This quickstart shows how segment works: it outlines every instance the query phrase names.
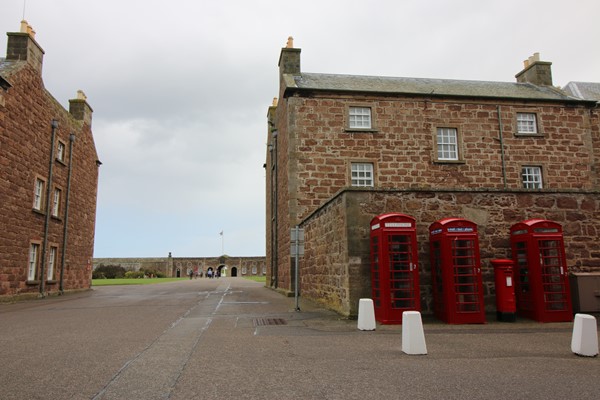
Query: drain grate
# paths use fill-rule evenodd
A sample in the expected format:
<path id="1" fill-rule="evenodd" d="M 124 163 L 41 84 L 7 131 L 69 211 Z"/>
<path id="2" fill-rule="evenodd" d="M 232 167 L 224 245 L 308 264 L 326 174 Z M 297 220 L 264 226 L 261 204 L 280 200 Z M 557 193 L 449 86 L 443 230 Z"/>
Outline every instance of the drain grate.
<path id="1" fill-rule="evenodd" d="M 278 318 L 258 318 L 254 319 L 254 327 L 260 326 L 281 325 L 285 325 L 288 323 L 284 320 L 286 319 Z"/>

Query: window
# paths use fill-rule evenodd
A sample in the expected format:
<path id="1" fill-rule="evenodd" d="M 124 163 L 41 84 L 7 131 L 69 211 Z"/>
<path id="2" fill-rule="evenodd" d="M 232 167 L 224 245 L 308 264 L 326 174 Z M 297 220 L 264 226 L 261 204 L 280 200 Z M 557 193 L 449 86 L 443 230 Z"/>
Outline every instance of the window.
<path id="1" fill-rule="evenodd" d="M 40 244 L 32 243 L 30 247 L 29 261 L 28 270 L 28 280 L 33 282 L 36 278 L 36 274 L 39 258 L 39 250 Z"/>
<path id="2" fill-rule="evenodd" d="M 523 188 L 530 189 L 539 189 L 543 188 L 542 181 L 542 171 L 541 167 L 537 166 L 523 166 L 521 174 L 522 176 Z"/>
<path id="3" fill-rule="evenodd" d="M 38 178 L 36 178 L 36 180 L 34 190 L 34 197 L 33 208 L 40 211 L 42 210 L 43 202 L 43 195 L 45 183 L 42 179 Z"/>
<path id="4" fill-rule="evenodd" d="M 458 160 L 458 136 L 456 128 L 437 128 L 437 160 Z"/>
<path id="5" fill-rule="evenodd" d="M 255 275 L 257 274 L 257 267 L 258 266 L 254 265 L 252 267 L 252 274 Z"/>
<path id="6" fill-rule="evenodd" d="M 57 148 L 57 152 L 56 159 L 61 162 L 64 162 L 65 158 L 65 154 L 66 148 L 65 144 L 59 140 Z"/>
<path id="7" fill-rule="evenodd" d="M 367 107 L 349 107 L 349 128 L 354 129 L 372 129 L 371 112 L 371 108 Z"/>
<path id="8" fill-rule="evenodd" d="M 351 185 L 357 187 L 370 187 L 374 186 L 373 171 L 373 163 L 351 163 Z"/>
<path id="9" fill-rule="evenodd" d="M 537 128 L 536 113 L 517 113 L 517 134 L 537 134 L 538 132 Z"/>
<path id="10" fill-rule="evenodd" d="M 57 247 L 50 247 L 49 257 L 48 261 L 47 280 L 51 281 L 52 280 L 54 279 L 54 273 L 55 265 L 57 257 Z"/>
<path id="11" fill-rule="evenodd" d="M 61 195 L 61 190 L 55 187 L 53 195 L 52 208 L 52 210 L 51 215 L 55 217 L 59 216 L 60 203 Z"/>

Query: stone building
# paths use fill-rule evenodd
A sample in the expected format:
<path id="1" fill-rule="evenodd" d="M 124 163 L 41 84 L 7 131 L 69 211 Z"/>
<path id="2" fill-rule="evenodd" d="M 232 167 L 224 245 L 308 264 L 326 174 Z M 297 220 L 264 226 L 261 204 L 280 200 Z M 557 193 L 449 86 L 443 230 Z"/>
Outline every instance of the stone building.
<path id="1" fill-rule="evenodd" d="M 301 294 L 345 315 L 356 315 L 359 298 L 371 296 L 369 253 L 369 222 L 375 216 L 390 212 L 399 212 L 416 217 L 422 310 L 431 313 L 432 297 L 427 228 L 434 222 L 445 217 L 461 217 L 478 223 L 486 307 L 493 311 L 494 279 L 489 259 L 510 257 L 509 227 L 530 217 L 553 220 L 563 225 L 568 263 L 570 271 L 600 270 L 600 252 L 597 247 L 600 237 L 600 182 L 598 158 L 600 154 L 600 124 L 596 101 L 577 98 L 552 86 L 551 62 L 540 61 L 537 54 L 527 60 L 515 83 L 342 75 L 302 72 L 300 65 L 300 50 L 290 42 L 281 51 L 279 62 L 279 97 L 268 111 L 268 148 L 266 156 L 266 233 L 267 280 L 272 287 L 284 292 L 293 292 L 295 259 L 290 254 L 290 230 L 297 225 L 305 230 L 304 256 L 299 259 L 299 285 Z"/>
<path id="2" fill-rule="evenodd" d="M 92 110 L 81 91 L 75 99 L 70 100 L 68 111 L 45 89 L 42 74 L 44 52 L 35 39 L 30 26 L 23 20 L 20 33 L 8 33 L 7 57 L 0 60 L 0 298 L 21 295 L 44 296 L 51 293 L 90 288 L 91 282 L 99 162 L 91 130 Z"/>
<path id="3" fill-rule="evenodd" d="M 106 266 L 110 265 L 123 267 L 125 270 L 136 271 L 158 271 L 169 277 L 187 277 L 191 271 L 194 275 L 206 277 L 209 271 L 213 274 L 230 277 L 265 276 L 266 272 L 265 257 L 233 257 L 225 255 L 218 257 L 172 257 L 170 252 L 168 257 L 158 258 L 93 258 L 93 265 L 94 269 L 102 265 Z"/>

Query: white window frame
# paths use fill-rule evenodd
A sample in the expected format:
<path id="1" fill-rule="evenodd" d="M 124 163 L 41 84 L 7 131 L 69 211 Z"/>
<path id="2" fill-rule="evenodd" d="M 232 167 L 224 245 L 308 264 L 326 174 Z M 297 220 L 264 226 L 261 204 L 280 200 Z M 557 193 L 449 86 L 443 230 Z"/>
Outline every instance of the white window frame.
<path id="1" fill-rule="evenodd" d="M 55 188 L 54 191 L 53 196 L 52 211 L 51 215 L 58 218 L 60 209 L 61 191 L 59 188 Z"/>
<path id="2" fill-rule="evenodd" d="M 43 198 L 45 185 L 45 181 L 44 180 L 40 178 L 36 178 L 34 189 L 34 195 L 33 208 L 36 210 L 41 211 L 43 206 Z"/>
<path id="3" fill-rule="evenodd" d="M 521 171 L 521 176 L 522 180 L 523 188 L 528 189 L 543 189 L 543 181 L 542 166 L 522 166 Z"/>
<path id="4" fill-rule="evenodd" d="M 442 127 L 438 127 L 436 132 L 437 152 L 437 160 L 442 161 L 459 161 L 458 128 Z"/>
<path id="5" fill-rule="evenodd" d="M 517 112 L 516 116 L 517 126 L 517 134 L 526 135 L 534 135 L 538 134 L 537 123 L 537 117 L 536 113 L 524 112 Z"/>
<path id="6" fill-rule="evenodd" d="M 241 270 L 242 275 L 246 275 L 247 273 L 247 267 L 245 266 L 243 266 Z"/>
<path id="7" fill-rule="evenodd" d="M 38 243 L 30 243 L 30 249 L 28 267 L 28 281 L 35 281 L 36 277 L 36 272 L 38 267 L 40 246 Z"/>
<path id="8" fill-rule="evenodd" d="M 356 106 L 350 106 L 348 110 L 349 121 L 349 125 L 348 125 L 350 129 L 372 129 L 372 112 L 370 107 Z"/>
<path id="9" fill-rule="evenodd" d="M 374 187 L 374 164 L 366 162 L 351 162 L 351 187 Z"/>
<path id="10" fill-rule="evenodd" d="M 65 158 L 66 146 L 63 142 L 59 141 L 58 140 L 57 150 L 57 154 L 56 159 L 60 161 L 60 162 L 64 162 Z"/>
<path id="11" fill-rule="evenodd" d="M 48 261 L 47 280 L 51 281 L 54 277 L 54 273 L 55 265 L 57 257 L 56 258 L 58 251 L 57 247 L 53 246 L 51 247 L 50 248 L 49 257 Z"/>
<path id="12" fill-rule="evenodd" d="M 254 265 L 252 267 L 252 274 L 255 275 L 257 274 L 257 267 L 258 266 Z"/>

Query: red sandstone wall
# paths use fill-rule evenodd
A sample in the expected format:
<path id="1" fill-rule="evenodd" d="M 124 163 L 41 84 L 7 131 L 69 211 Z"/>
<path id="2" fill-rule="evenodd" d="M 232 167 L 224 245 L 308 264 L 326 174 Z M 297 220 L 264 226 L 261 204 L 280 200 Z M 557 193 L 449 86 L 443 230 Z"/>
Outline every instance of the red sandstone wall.
<path id="1" fill-rule="evenodd" d="M 45 90 L 40 74 L 27 65 L 18 72 L 10 75 L 11 88 L 3 95 L 4 101 L 0 106 L 0 202 L 2 206 L 0 212 L 0 296 L 39 292 L 40 281 L 27 282 L 27 268 L 31 241 L 42 242 L 45 218 L 44 212 L 32 211 L 35 176 L 47 180 L 50 156 L 51 128 L 50 123 L 52 119 L 58 120 L 57 139 L 66 144 L 67 152 L 64 163 L 54 162 L 52 187 L 63 189 L 59 217 L 50 219 L 48 244 L 59 247 L 54 279 L 46 282 L 46 292 L 57 292 L 63 242 L 64 215 L 67 186 L 69 134 L 74 132 L 76 136 L 73 153 L 73 169 L 70 202 L 69 226 L 64 283 L 64 290 L 89 288 L 91 276 L 91 262 L 93 255 L 98 169 L 96 164 L 97 156 L 90 127 L 75 119 Z"/>
<path id="2" fill-rule="evenodd" d="M 559 223 L 563 226 L 567 264 L 570 272 L 591 271 L 600 271 L 600 251 L 597 246 L 600 240 L 600 194 L 596 192 L 589 193 L 563 192 L 547 193 L 483 191 L 479 192 L 457 191 L 377 191 L 349 190 L 341 193 L 305 220 L 302 225 L 306 231 L 305 255 L 301 262 L 301 294 L 345 315 L 356 315 L 359 298 L 371 296 L 369 253 L 369 222 L 374 216 L 389 212 L 403 212 L 416 218 L 422 304 L 423 312 L 432 312 L 431 273 L 429 258 L 429 225 L 439 219 L 446 217 L 463 217 L 478 224 L 481 259 L 486 307 L 489 312 L 495 310 L 495 295 L 493 271 L 488 261 L 495 258 L 510 258 L 509 228 L 515 223 L 532 218 L 550 219 Z"/>

